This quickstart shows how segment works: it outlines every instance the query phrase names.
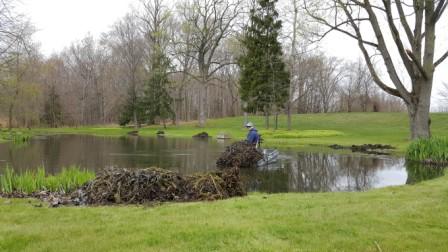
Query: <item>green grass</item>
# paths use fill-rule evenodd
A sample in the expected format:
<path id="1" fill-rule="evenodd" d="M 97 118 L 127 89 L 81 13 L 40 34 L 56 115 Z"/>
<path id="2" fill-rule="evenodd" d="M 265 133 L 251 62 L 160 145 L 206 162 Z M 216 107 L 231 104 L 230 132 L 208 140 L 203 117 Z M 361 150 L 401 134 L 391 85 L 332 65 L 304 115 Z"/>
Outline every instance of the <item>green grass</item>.
<path id="1" fill-rule="evenodd" d="M 44 207 L 34 207 L 38 201 L 0 199 L 0 251 L 446 251 L 448 244 L 448 175 L 437 179 L 410 186 L 393 187 L 359 193 L 352 193 L 256 194 L 252 194 L 247 197 L 214 202 L 167 204 L 156 207 L 134 206 L 93 207 L 92 208 L 64 207 L 55 209 Z"/>
<path id="2" fill-rule="evenodd" d="M 14 143 L 15 144 L 22 144 L 28 142 L 31 138 L 33 134 L 32 132 L 25 132 L 17 130 L 10 131 L 6 130 L 1 130 L 0 128 L 0 142 L 4 142 L 9 141 Z"/>
<path id="3" fill-rule="evenodd" d="M 433 137 L 429 139 L 420 139 L 415 141 L 410 144 L 407 150 L 406 157 L 408 160 L 419 161 L 424 161 L 436 163 L 448 164 L 448 137 Z"/>
<path id="4" fill-rule="evenodd" d="M 293 131 L 286 132 L 286 116 L 279 116 L 279 129 L 276 133 L 272 130 L 264 130 L 264 117 L 254 116 L 248 118 L 254 123 L 264 137 L 264 145 L 279 148 L 285 147 L 304 148 L 309 148 L 313 146 L 327 146 L 333 144 L 347 145 L 372 143 L 389 144 L 397 148 L 399 153 L 404 153 L 409 143 L 409 132 L 408 117 L 406 113 L 332 113 L 328 114 L 315 114 L 293 115 Z M 205 128 L 198 128 L 196 122 L 184 123 L 179 126 L 168 126 L 167 130 L 159 126 L 151 126 L 140 129 L 140 136 L 155 136 L 157 131 L 161 129 L 165 131 L 167 137 L 190 137 L 204 130 L 214 137 L 221 133 L 226 133 L 235 139 L 244 139 L 247 132 L 243 127 L 243 117 L 235 117 L 234 118 L 212 119 L 208 121 Z M 115 126 L 106 127 L 99 126 L 95 127 L 64 128 L 50 129 L 36 129 L 32 131 L 36 134 L 66 133 L 71 134 L 88 134 L 100 136 L 123 136 L 134 129 Z M 438 136 L 448 135 L 448 113 L 431 113 L 433 135 Z"/>
<path id="5" fill-rule="evenodd" d="M 83 170 L 78 167 L 74 166 L 62 169 L 61 173 L 54 175 L 47 175 L 44 167 L 40 167 L 32 171 L 26 171 L 20 174 L 15 173 L 13 169 L 9 167 L 6 167 L 4 173 L 0 175 L 0 191 L 4 193 L 20 192 L 28 194 L 45 190 L 53 192 L 69 192 L 75 189 L 94 178 L 95 174 L 91 171 Z"/>

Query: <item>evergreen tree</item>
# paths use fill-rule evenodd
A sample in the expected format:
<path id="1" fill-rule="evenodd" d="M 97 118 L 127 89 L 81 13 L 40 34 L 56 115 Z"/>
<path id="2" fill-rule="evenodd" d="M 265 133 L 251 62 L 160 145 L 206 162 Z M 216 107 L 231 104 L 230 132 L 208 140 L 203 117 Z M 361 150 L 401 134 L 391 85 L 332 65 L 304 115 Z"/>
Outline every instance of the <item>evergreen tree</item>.
<path id="1" fill-rule="evenodd" d="M 141 98 L 135 93 L 134 89 L 130 88 L 129 91 L 128 96 L 123 107 L 122 108 L 119 118 L 119 125 L 124 126 L 128 124 L 132 121 L 135 124 L 134 127 L 139 128 L 141 123 L 143 123 L 144 113 L 142 106 L 141 108 L 142 103 L 140 102 Z"/>
<path id="2" fill-rule="evenodd" d="M 288 97 L 289 75 L 282 60 L 282 49 L 278 39 L 279 34 L 282 24 L 278 17 L 278 13 L 274 7 L 278 0 L 257 0 L 257 2 L 250 12 L 250 23 L 246 28 L 242 43 L 245 48 L 245 53 L 239 60 L 239 65 L 241 69 L 240 82 L 240 92 L 241 98 L 247 105 L 244 109 L 248 112 L 256 112 L 260 111 L 264 113 L 266 117 L 266 127 L 269 128 L 269 115 L 273 112 L 278 113 L 280 109 L 284 107 Z"/>
<path id="3" fill-rule="evenodd" d="M 160 53 L 155 53 L 152 59 L 152 66 L 151 73 L 148 80 L 145 84 L 144 95 L 142 102 L 143 102 L 142 106 L 144 109 L 146 120 L 150 123 L 154 123 L 156 119 L 160 119 L 166 128 L 165 121 L 167 120 L 165 119 L 174 118 L 174 113 L 171 107 L 172 99 L 168 92 L 168 86 L 170 83 L 168 76 L 168 72 L 170 68 L 170 60 L 164 54 L 159 52 Z"/>
<path id="4" fill-rule="evenodd" d="M 62 109 L 59 95 L 58 95 L 54 86 L 52 86 L 49 91 L 48 98 L 44 105 L 44 114 L 42 117 L 43 122 L 49 126 L 53 128 L 59 127 L 57 126 L 61 124 L 62 124 Z"/>

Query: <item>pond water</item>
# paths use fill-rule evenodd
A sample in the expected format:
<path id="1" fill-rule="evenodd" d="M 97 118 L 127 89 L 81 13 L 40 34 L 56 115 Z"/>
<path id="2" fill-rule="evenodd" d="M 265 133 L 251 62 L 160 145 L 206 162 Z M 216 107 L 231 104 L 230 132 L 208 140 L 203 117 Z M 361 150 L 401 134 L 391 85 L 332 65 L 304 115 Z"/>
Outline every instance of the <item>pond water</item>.
<path id="1" fill-rule="evenodd" d="M 154 166 L 169 169 L 185 174 L 216 170 L 215 161 L 230 142 L 218 141 L 214 139 L 190 139 L 155 137 L 134 137 L 130 136 L 117 138 L 80 135 L 55 135 L 57 136 L 35 137 L 27 145 L 16 145 L 9 143 L 0 144 L 0 171 L 8 165 L 19 171 L 35 169 L 39 166 L 44 166 L 49 173 L 57 173 L 64 167 L 75 165 L 95 171 L 108 167 L 142 168 Z M 287 149 L 280 150 L 279 161 L 267 166 L 242 170 L 243 179 L 249 191 L 256 191 L 273 193 L 282 192 L 313 192 L 336 191 L 361 191 L 394 185 L 402 185 L 440 176 L 444 173 L 438 169 L 427 169 L 418 164 L 407 164 L 403 158 L 397 157 L 350 154 L 303 152 Z"/>

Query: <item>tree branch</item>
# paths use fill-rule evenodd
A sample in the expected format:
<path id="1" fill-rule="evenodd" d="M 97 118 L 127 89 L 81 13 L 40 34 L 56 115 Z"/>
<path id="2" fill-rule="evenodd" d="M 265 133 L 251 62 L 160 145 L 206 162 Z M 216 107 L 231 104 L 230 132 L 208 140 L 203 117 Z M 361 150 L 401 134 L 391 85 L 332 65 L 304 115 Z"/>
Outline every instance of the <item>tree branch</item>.
<path id="1" fill-rule="evenodd" d="M 434 67 L 436 67 L 442 63 L 447 57 L 448 59 L 448 51 L 446 52 L 434 63 Z"/>

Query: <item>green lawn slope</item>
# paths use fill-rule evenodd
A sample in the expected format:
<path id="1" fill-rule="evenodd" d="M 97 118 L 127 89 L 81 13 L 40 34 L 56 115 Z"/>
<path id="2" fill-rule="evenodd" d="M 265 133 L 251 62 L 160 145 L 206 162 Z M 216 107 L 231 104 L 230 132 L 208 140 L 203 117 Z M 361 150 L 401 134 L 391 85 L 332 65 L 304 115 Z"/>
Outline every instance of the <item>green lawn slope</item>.
<path id="1" fill-rule="evenodd" d="M 437 179 L 410 186 L 393 187 L 357 193 L 333 193 L 277 194 L 273 195 L 253 194 L 247 197 L 214 202 L 166 204 L 154 207 L 136 206 L 84 207 L 65 207 L 53 209 L 46 206 L 36 207 L 40 203 L 35 200 L 20 200 L 0 199 L 0 251 L 446 251 L 448 244 L 448 175 Z"/>
<path id="2" fill-rule="evenodd" d="M 257 116 L 249 117 L 250 121 L 254 122 L 265 140 L 265 145 L 276 147 L 298 147 L 325 146 L 333 144 L 349 145 L 371 143 L 390 144 L 398 148 L 398 152 L 403 152 L 409 143 L 409 132 L 408 117 L 406 113 L 332 113 L 328 114 L 315 114 L 293 115 L 293 131 L 286 131 L 286 116 L 279 116 L 279 131 L 269 130 L 264 129 L 264 118 Z M 213 138 L 222 133 L 230 134 L 234 139 L 243 139 L 247 133 L 243 126 L 244 119 L 240 117 L 214 119 L 208 120 L 206 128 L 198 128 L 196 122 L 183 123 L 179 126 L 169 125 L 167 130 L 160 126 L 151 126 L 140 129 L 140 136 L 155 136 L 156 132 L 161 129 L 165 131 L 167 137 L 188 137 L 206 130 Z M 33 133 L 61 133 L 90 134 L 104 136 L 120 136 L 125 135 L 133 129 L 114 126 L 100 126 L 96 127 L 65 128 L 51 129 L 35 129 Z M 431 115 L 432 121 L 432 134 L 439 136 L 448 136 L 448 113 L 436 113 Z"/>

